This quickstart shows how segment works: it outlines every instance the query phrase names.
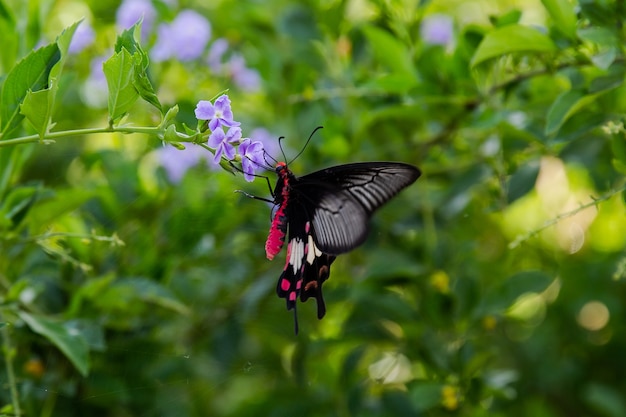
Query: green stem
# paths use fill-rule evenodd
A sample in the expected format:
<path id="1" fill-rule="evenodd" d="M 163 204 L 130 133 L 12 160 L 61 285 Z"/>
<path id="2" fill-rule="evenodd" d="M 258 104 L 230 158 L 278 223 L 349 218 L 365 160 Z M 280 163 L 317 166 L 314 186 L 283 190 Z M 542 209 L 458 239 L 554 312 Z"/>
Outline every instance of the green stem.
<path id="1" fill-rule="evenodd" d="M 161 127 L 136 127 L 124 126 L 122 127 L 87 128 L 67 131 L 51 132 L 47 134 L 42 138 L 38 135 L 32 135 L 3 140 L 0 137 L 0 147 L 30 143 L 40 142 L 58 139 L 92 134 L 109 133 L 117 132 L 120 133 L 141 133 L 157 135 L 165 133 Z"/>
<path id="2" fill-rule="evenodd" d="M 527 233 L 519 235 L 508 245 L 509 249 L 514 249 L 527 240 L 537 235 L 544 230 L 555 225 L 564 219 L 571 217 L 584 210 L 590 207 L 595 206 L 604 201 L 608 200 L 616 194 L 626 191 L 626 185 L 625 185 L 617 189 L 612 190 L 588 203 L 580 205 L 580 206 L 570 211 L 562 213 L 551 219 L 545 222 L 542 226 Z"/>
<path id="3" fill-rule="evenodd" d="M 120 246 L 124 246 L 124 242 L 115 234 L 111 236 L 105 236 L 92 234 L 76 233 L 58 232 L 56 233 L 45 233 L 41 235 L 37 235 L 32 237 L 20 239 L 19 241 L 24 243 L 29 242 L 37 242 L 44 241 L 51 238 L 58 237 L 70 238 L 87 239 L 95 241 L 104 242 L 108 242 L 113 245 Z"/>
<path id="4" fill-rule="evenodd" d="M 13 355 L 9 331 L 7 322 L 0 329 L 2 333 L 5 363 L 13 410 L 14 416 L 21 416 L 21 410 L 18 395 L 16 379 L 13 364 Z M 0 321 L 4 320 L 0 312 Z"/>

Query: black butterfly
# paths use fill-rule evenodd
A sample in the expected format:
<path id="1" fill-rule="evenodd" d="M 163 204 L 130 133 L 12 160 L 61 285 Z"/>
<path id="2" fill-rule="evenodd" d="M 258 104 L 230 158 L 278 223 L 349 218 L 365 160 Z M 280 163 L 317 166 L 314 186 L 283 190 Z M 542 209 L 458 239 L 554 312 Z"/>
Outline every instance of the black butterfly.
<path id="1" fill-rule="evenodd" d="M 338 255 L 348 252 L 363 243 L 368 233 L 368 220 L 374 212 L 403 189 L 417 180 L 421 173 L 419 169 L 411 165 L 394 162 L 375 162 L 355 163 L 331 167 L 297 178 L 283 161 L 276 165 L 278 180 L 273 192 L 273 202 L 276 208 L 266 246 L 266 256 L 271 260 L 280 252 L 288 232 L 287 255 L 286 263 L 277 285 L 277 296 L 286 299 L 287 310 L 294 309 L 295 331 L 298 332 L 296 303 L 298 296 L 303 302 L 312 297 L 317 300 L 317 315 L 320 320 L 326 313 L 322 292 L 322 284 L 329 278 L 330 266 Z"/>

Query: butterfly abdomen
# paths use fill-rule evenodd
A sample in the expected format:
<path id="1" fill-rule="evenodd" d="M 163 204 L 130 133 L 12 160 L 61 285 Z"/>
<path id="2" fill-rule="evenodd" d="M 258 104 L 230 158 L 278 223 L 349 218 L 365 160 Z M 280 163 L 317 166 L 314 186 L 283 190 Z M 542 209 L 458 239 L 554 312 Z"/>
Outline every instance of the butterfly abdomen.
<path id="1" fill-rule="evenodd" d="M 267 259 L 271 260 L 280 252 L 285 240 L 287 229 L 288 219 L 286 214 L 287 206 L 289 203 L 289 172 L 284 163 L 277 164 L 277 172 L 280 178 L 274 191 L 275 195 L 275 203 L 278 207 L 274 215 L 265 247 Z"/>

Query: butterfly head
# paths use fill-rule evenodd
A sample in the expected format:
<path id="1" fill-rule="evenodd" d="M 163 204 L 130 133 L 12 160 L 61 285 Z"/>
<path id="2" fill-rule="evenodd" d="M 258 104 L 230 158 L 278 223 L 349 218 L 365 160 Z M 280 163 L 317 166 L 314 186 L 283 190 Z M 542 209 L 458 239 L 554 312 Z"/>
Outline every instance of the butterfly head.
<path id="1" fill-rule="evenodd" d="M 287 164 L 284 162 L 277 162 L 275 169 L 276 173 L 280 174 L 282 172 L 287 169 Z"/>

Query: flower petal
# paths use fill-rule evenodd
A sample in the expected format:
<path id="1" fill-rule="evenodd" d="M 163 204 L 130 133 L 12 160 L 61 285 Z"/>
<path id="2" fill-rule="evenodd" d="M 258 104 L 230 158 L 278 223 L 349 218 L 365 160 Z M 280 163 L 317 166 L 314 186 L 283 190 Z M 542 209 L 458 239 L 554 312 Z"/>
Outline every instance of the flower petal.
<path id="1" fill-rule="evenodd" d="M 210 101 L 204 100 L 200 100 L 197 105 L 195 111 L 195 115 L 198 120 L 208 120 L 212 119 L 215 113 L 215 109 L 213 105 Z"/>
<path id="2" fill-rule="evenodd" d="M 213 130 L 208 139 L 207 145 L 211 148 L 216 149 L 217 147 L 223 143 L 226 137 L 224 132 L 221 127 Z"/>

